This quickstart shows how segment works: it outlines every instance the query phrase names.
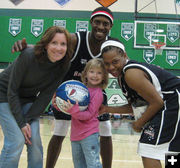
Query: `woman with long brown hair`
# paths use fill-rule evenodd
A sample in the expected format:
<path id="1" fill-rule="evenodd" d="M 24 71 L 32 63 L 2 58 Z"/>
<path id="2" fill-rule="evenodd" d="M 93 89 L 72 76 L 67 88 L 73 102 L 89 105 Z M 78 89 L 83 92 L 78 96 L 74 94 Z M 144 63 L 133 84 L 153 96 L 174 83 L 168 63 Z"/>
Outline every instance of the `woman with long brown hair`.
<path id="1" fill-rule="evenodd" d="M 43 150 L 39 130 L 39 118 L 49 103 L 55 91 L 61 82 L 68 70 L 70 66 L 71 53 L 70 34 L 63 28 L 54 26 L 47 29 L 39 42 L 35 46 L 34 48 L 28 48 L 23 50 L 19 57 L 6 69 L 0 74 L 0 122 L 4 136 L 4 145 L 0 157 L 0 168 L 17 168 L 21 153 L 25 144 L 27 145 L 28 159 L 28 168 L 43 168 Z"/>

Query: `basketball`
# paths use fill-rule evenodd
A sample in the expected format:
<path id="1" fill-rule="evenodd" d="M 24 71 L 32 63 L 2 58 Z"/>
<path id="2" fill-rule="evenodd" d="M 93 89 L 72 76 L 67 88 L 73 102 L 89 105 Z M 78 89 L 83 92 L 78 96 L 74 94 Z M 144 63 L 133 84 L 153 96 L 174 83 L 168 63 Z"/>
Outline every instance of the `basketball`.
<path id="1" fill-rule="evenodd" d="M 89 103 L 90 99 L 90 97 L 88 89 L 82 82 L 75 80 L 69 80 L 64 82 L 58 87 L 58 89 L 56 91 L 56 102 L 57 106 L 60 110 L 61 111 L 67 114 L 69 114 L 62 110 L 63 104 L 64 106 L 64 101 L 67 101 L 69 99 L 72 104 L 76 104 L 76 100 L 77 101 L 79 105 L 80 111 L 85 111 Z"/>

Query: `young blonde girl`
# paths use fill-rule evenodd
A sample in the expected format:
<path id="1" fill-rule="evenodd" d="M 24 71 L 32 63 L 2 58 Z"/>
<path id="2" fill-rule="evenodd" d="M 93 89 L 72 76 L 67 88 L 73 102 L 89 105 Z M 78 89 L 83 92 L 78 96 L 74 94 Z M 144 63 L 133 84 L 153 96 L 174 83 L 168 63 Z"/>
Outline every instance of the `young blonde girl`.
<path id="1" fill-rule="evenodd" d="M 71 125 L 71 138 L 72 152 L 74 167 L 77 168 L 102 168 L 102 166 L 100 162 L 99 153 L 100 155 L 99 138 L 99 127 L 98 112 L 101 105 L 103 101 L 103 93 L 102 89 L 105 89 L 108 83 L 108 74 L 106 70 L 105 69 L 102 59 L 97 58 L 89 61 L 86 65 L 82 74 L 81 79 L 82 77 L 82 82 L 87 86 L 90 94 L 90 102 L 87 109 L 84 111 L 80 111 L 79 108 L 78 102 L 74 105 L 71 104 L 70 101 L 66 102 L 66 106 L 64 110 L 71 114 L 72 118 Z"/>

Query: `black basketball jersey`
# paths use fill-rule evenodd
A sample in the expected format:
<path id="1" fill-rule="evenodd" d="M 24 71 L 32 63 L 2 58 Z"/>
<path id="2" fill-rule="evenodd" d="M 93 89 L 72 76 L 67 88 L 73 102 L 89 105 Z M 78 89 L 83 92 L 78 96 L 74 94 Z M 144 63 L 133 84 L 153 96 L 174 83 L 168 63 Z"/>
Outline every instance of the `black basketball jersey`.
<path id="1" fill-rule="evenodd" d="M 137 68 L 143 70 L 148 76 L 151 82 L 154 86 L 159 94 L 162 98 L 164 101 L 169 93 L 174 91 L 179 87 L 180 83 L 180 79 L 173 75 L 167 71 L 161 68 L 151 64 L 143 63 L 139 63 L 135 61 L 131 60 L 130 59 L 123 69 L 123 74 L 121 80 L 122 90 L 124 94 L 131 103 L 138 103 L 138 101 L 143 101 L 143 98 L 136 93 L 135 91 L 130 88 L 129 88 L 124 79 L 124 74 L 127 69 L 133 68 Z"/>
<path id="2" fill-rule="evenodd" d="M 102 56 L 101 55 L 100 53 L 97 55 L 93 55 L 90 49 L 89 43 L 88 40 L 88 36 L 90 32 L 88 31 L 84 32 L 77 32 L 76 35 L 78 40 L 76 50 L 71 60 L 71 65 L 70 69 L 65 78 L 65 82 L 67 80 L 73 80 L 71 79 L 77 80 L 81 80 L 81 73 L 83 70 L 85 66 L 88 61 L 94 58 L 98 58 Z M 107 37 L 108 40 L 111 37 Z"/>
<path id="3" fill-rule="evenodd" d="M 179 122 L 180 110 L 179 94 L 180 88 L 180 79 L 174 75 L 163 69 L 154 65 L 145 63 L 140 63 L 131 60 L 127 62 L 123 69 L 123 74 L 121 79 L 121 83 L 122 89 L 125 95 L 133 105 L 139 104 L 138 100 L 143 101 L 143 99 L 136 91 L 129 88 L 127 84 L 124 79 L 124 75 L 125 71 L 131 68 L 137 68 L 143 70 L 148 76 L 151 82 L 163 100 L 164 101 L 164 105 L 151 119 L 143 128 L 140 140 L 140 145 L 146 144 L 146 147 L 150 147 L 147 144 L 155 145 L 166 144 L 169 151 L 173 151 L 180 152 L 180 147 L 179 143 L 180 137 L 180 126 Z"/>

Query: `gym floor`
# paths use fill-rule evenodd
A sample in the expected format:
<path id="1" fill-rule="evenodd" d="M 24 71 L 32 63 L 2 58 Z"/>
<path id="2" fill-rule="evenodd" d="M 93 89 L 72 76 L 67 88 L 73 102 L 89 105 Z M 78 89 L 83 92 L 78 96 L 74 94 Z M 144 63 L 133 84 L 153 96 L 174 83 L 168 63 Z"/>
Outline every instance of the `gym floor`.
<path id="1" fill-rule="evenodd" d="M 142 162 L 141 161 L 141 157 L 138 156 L 136 151 L 139 137 L 139 134 L 134 132 L 131 127 L 132 120 L 128 118 L 124 117 L 126 118 L 111 119 L 112 126 L 112 130 L 113 136 L 112 134 L 113 144 L 113 161 L 112 168 L 143 168 Z M 51 116 L 42 116 L 40 120 L 40 125 L 42 141 L 44 149 L 44 166 L 45 164 L 47 153 L 47 148 L 48 144 L 53 132 L 54 122 L 54 118 Z M 58 160 L 56 164 L 55 168 L 73 168 L 73 167 L 71 152 L 70 137 L 69 132 L 63 143 L 62 150 Z M 19 168 L 26 168 L 27 166 L 27 158 L 26 147 L 24 147 L 23 152 L 20 159 Z M 3 134 L 1 128 L 0 129 L 0 149 L 2 148 L 3 144 Z M 165 167 L 163 161 L 163 167 Z"/>

